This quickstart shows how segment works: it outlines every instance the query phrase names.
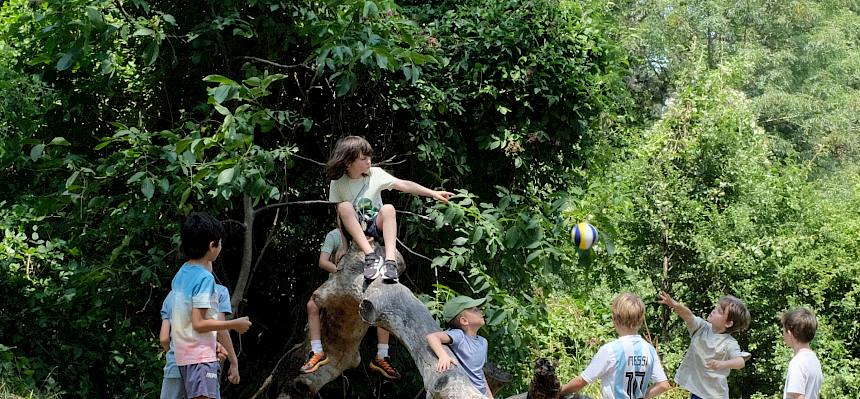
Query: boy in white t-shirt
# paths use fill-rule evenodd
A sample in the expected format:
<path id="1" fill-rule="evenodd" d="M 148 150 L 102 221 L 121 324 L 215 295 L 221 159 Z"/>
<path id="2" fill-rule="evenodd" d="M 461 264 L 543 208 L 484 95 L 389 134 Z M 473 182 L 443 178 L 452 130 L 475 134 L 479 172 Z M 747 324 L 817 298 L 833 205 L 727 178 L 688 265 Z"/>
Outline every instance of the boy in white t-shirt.
<path id="1" fill-rule="evenodd" d="M 440 190 L 432 190 L 412 181 L 398 179 L 380 168 L 372 166 L 373 149 L 364 138 L 356 136 L 347 136 L 338 141 L 326 166 L 326 175 L 330 180 L 329 201 L 338 203 L 337 208 L 338 216 L 347 235 L 365 255 L 364 278 L 369 281 L 383 275 L 385 283 L 398 283 L 398 273 L 395 255 L 397 226 L 396 214 L 393 206 L 382 202 L 381 194 L 382 190 L 393 190 L 428 197 L 446 204 L 453 193 Z M 373 237 L 384 245 L 385 255 L 384 259 L 379 258 L 366 237 Z"/>
<path id="2" fill-rule="evenodd" d="M 741 350 L 738 343 L 731 333 L 745 330 L 749 325 L 751 317 L 749 312 L 741 300 L 731 295 L 722 296 L 706 320 L 693 315 L 690 309 L 673 299 L 666 292 L 661 292 L 659 302 L 671 308 L 685 323 L 691 338 L 690 345 L 675 375 L 675 381 L 691 393 L 691 399 L 729 399 L 729 392 L 727 378 L 731 370 L 743 368 L 750 354 Z"/>
<path id="3" fill-rule="evenodd" d="M 603 399 L 627 399 L 654 398 L 671 388 L 654 347 L 642 338 L 638 332 L 644 322 L 645 314 L 645 305 L 637 295 L 630 293 L 622 293 L 613 300 L 611 307 L 613 325 L 619 338 L 601 346 L 597 353 L 583 372 L 562 387 L 559 393 L 560 396 L 577 392 L 598 379 L 601 381 Z"/>
<path id="4" fill-rule="evenodd" d="M 781 318 L 781 322 L 783 329 L 783 336 L 785 344 L 792 348 L 795 354 L 789 364 L 784 387 L 784 399 L 818 399 L 820 387 L 823 380 L 823 376 L 820 363 L 815 353 L 810 348 L 809 344 L 814 338 L 817 328 L 817 322 L 815 317 L 808 309 L 798 308 L 783 314 Z"/>

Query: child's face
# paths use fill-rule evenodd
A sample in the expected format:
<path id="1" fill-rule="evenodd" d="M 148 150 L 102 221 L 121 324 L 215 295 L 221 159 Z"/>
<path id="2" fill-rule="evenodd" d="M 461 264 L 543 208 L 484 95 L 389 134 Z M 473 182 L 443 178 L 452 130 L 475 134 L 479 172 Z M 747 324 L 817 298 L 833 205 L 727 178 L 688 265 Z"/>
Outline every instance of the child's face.
<path id="1" fill-rule="evenodd" d="M 351 162 L 347 166 L 347 171 L 350 176 L 357 176 L 365 174 L 368 172 L 371 166 L 371 157 L 361 154 L 358 158 Z"/>
<path id="2" fill-rule="evenodd" d="M 466 318 L 470 326 L 474 326 L 478 328 L 485 325 L 485 321 L 482 313 L 480 309 L 476 307 L 472 307 L 474 308 L 469 308 L 460 313 L 460 317 Z"/>
<path id="3" fill-rule="evenodd" d="M 718 333 L 722 333 L 729 327 L 734 324 L 732 322 L 727 320 L 728 316 L 727 312 L 721 307 L 718 304 L 711 312 L 708 317 L 707 321 L 712 324 L 714 331 Z"/>
<path id="4" fill-rule="evenodd" d="M 209 259 L 210 262 L 215 260 L 220 254 L 222 247 L 221 243 L 223 242 L 220 239 L 215 246 L 216 243 L 210 243 L 209 251 L 208 251 L 207 255 Z"/>

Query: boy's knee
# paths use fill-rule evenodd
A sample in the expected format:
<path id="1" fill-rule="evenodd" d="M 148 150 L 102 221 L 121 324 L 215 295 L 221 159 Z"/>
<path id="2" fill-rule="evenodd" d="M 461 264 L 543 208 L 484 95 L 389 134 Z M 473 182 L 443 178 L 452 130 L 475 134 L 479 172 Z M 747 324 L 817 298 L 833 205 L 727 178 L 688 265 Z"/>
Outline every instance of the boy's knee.
<path id="1" fill-rule="evenodd" d="M 380 214 L 384 215 L 387 217 L 394 217 L 396 214 L 395 207 L 394 209 L 393 205 L 388 204 L 384 204 L 380 210 Z"/>

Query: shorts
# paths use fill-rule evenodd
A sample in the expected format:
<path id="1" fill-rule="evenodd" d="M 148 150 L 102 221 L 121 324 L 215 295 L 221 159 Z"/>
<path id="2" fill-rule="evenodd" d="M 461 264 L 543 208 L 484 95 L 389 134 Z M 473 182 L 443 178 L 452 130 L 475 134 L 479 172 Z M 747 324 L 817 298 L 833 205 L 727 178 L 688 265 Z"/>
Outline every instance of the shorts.
<path id="1" fill-rule="evenodd" d="M 179 367 L 187 397 L 192 398 L 203 396 L 209 398 L 219 398 L 220 394 L 219 379 L 220 363 L 216 361 L 215 362 L 192 364 Z"/>
<path id="2" fill-rule="evenodd" d="M 171 378 L 165 377 L 163 380 L 161 390 L 160 399 L 186 399 L 185 388 L 181 377 L 175 378 Z"/>
<path id="3" fill-rule="evenodd" d="M 363 216 L 357 213 L 357 217 L 359 224 L 362 228 L 365 236 L 374 238 L 378 242 L 384 246 L 383 239 L 378 228 L 376 221 L 379 215 L 378 214 L 370 220 L 364 220 Z M 347 241 L 351 241 L 353 238 L 346 234 Z"/>

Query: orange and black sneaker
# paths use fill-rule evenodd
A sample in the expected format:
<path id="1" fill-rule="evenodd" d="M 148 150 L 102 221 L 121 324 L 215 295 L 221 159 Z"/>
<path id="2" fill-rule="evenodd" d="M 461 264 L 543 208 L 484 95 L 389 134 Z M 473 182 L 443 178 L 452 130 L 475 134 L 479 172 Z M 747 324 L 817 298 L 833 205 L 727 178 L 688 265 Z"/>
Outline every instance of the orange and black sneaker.
<path id="1" fill-rule="evenodd" d="M 389 380 L 397 380 L 401 378 L 400 373 L 394 368 L 390 365 L 389 361 L 390 357 L 380 358 L 376 355 L 375 357 L 368 366 L 371 370 L 375 371 L 385 378 Z"/>
<path id="2" fill-rule="evenodd" d="M 311 352 L 309 360 L 300 369 L 301 373 L 311 373 L 317 370 L 322 366 L 329 363 L 329 360 L 324 352 L 320 352 L 316 353 Z"/>

